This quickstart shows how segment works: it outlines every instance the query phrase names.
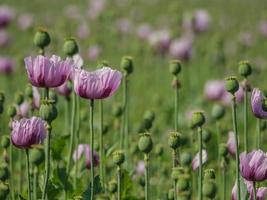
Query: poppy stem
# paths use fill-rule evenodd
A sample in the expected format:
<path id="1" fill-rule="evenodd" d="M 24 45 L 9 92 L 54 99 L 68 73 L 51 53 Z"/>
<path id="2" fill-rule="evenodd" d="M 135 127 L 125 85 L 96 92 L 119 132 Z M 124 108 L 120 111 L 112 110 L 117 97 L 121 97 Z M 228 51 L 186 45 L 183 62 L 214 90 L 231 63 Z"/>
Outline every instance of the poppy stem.
<path id="1" fill-rule="evenodd" d="M 124 135 L 125 133 L 124 142 L 125 157 L 126 169 L 128 165 L 128 148 L 129 144 L 128 146 L 129 128 L 128 124 L 129 118 L 129 113 L 128 96 L 128 77 L 129 76 L 125 75 L 124 80 L 124 99 L 123 97 L 124 105 L 124 118 L 125 116 L 124 123 Z"/>
<path id="2" fill-rule="evenodd" d="M 178 129 L 178 107 L 179 95 L 179 91 L 178 86 L 173 90 L 175 90 L 174 101 L 174 111 L 175 109 L 174 118 L 174 122 L 175 130 L 177 133 Z M 176 78 L 177 80 L 177 77 Z"/>
<path id="3" fill-rule="evenodd" d="M 94 108 L 94 101 L 92 98 L 90 101 L 90 148 L 91 146 L 90 153 L 90 166 L 91 178 L 90 176 L 91 180 L 91 198 L 89 199 L 94 200 L 94 129 L 93 122 L 94 124 L 93 120 Z"/>
<path id="4" fill-rule="evenodd" d="M 149 155 L 147 154 L 146 153 L 144 157 L 145 165 L 145 200 L 149 200 Z"/>
<path id="5" fill-rule="evenodd" d="M 259 117 L 257 120 L 257 135 L 258 133 L 257 138 L 257 144 L 256 145 L 257 149 L 260 149 L 261 145 L 261 120 Z"/>
<path id="6" fill-rule="evenodd" d="M 239 156 L 239 145 L 238 136 L 237 125 L 236 108 L 236 98 L 233 94 L 232 101 L 232 113 L 233 127 L 235 135 L 236 152 L 236 173 L 237 189 L 237 200 L 241 200 L 240 187 L 240 181 L 239 164 L 240 163 Z"/>
<path id="7" fill-rule="evenodd" d="M 118 196 L 117 197 L 118 200 L 121 200 L 121 169 L 120 165 L 118 165 L 117 170 L 117 180 L 118 184 L 117 193 Z"/>
<path id="8" fill-rule="evenodd" d="M 38 199 L 37 194 L 37 190 L 38 176 L 38 167 L 36 166 L 34 166 L 34 170 L 33 175 L 34 176 L 33 179 L 33 195 L 34 199 Z"/>
<path id="9" fill-rule="evenodd" d="M 173 149 L 173 168 L 176 167 L 176 163 L 177 151 L 176 149 Z M 177 185 L 176 180 L 174 180 L 173 183 L 174 196 L 174 200 L 177 200 L 177 194 L 176 185 L 176 183 Z"/>
<path id="10" fill-rule="evenodd" d="M 99 127 L 100 135 L 99 139 L 100 155 L 100 180 L 103 188 L 105 188 L 104 185 L 105 187 L 104 174 L 104 165 L 103 161 L 104 162 L 103 139 L 103 100 L 100 100 L 99 103 Z"/>
<path id="11" fill-rule="evenodd" d="M 202 190 L 203 186 L 202 181 L 202 170 L 203 172 L 202 165 L 202 127 L 198 127 L 199 143 L 199 161 L 200 159 L 199 169 L 198 182 L 199 188 L 198 193 L 199 191 L 199 200 L 202 200 L 203 199 Z"/>
<path id="12" fill-rule="evenodd" d="M 244 90 L 244 146 L 245 152 L 248 152 L 248 92 L 246 87 Z"/>
<path id="13" fill-rule="evenodd" d="M 13 145 L 10 145 L 9 148 L 9 162 L 10 174 L 13 174 Z M 10 189 L 11 195 L 11 199 L 14 200 L 14 188 L 13 190 L 14 186 L 14 184 L 13 177 L 15 176 L 11 176 L 10 183 Z"/>
<path id="14" fill-rule="evenodd" d="M 222 200 L 225 200 L 227 198 L 225 197 L 226 191 L 226 170 L 224 166 L 223 165 L 222 172 L 222 182 L 223 186 L 222 193 Z"/>
<path id="15" fill-rule="evenodd" d="M 77 111 L 76 109 L 76 117 L 77 115 L 76 120 L 77 118 L 76 123 L 76 127 L 77 125 L 76 132 L 74 138 L 74 146 L 76 146 L 77 147 L 79 142 L 79 138 L 80 126 L 80 100 L 77 95 L 75 95 L 76 99 L 76 105 L 77 103 L 76 107 Z M 74 184 L 74 188 L 76 188 L 77 182 L 78 166 L 78 162 L 76 162 L 75 165 L 75 171 Z M 76 159 L 78 156 L 78 151 L 76 151 Z"/>
<path id="16" fill-rule="evenodd" d="M 253 181 L 253 190 L 254 200 L 257 200 L 257 193 L 256 182 Z"/>
<path id="17" fill-rule="evenodd" d="M 30 197 L 32 197 L 31 192 L 31 185 L 30 170 L 29 155 L 29 150 L 27 149 L 25 150 L 26 154 L 26 166 L 27 170 L 28 182 L 28 198 L 29 200 L 33 199 Z"/>

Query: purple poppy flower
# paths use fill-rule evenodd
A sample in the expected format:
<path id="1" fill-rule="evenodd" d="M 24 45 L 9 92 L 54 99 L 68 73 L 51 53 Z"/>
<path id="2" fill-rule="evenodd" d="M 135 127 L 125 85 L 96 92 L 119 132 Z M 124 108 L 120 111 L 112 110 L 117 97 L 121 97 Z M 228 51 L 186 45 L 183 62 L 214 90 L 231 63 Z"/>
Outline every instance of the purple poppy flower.
<path id="1" fill-rule="evenodd" d="M 14 11 L 9 7 L 5 5 L 1 6 L 0 7 L 0 29 L 3 28 L 4 28 L 9 25 L 9 24 L 12 20 L 14 17 Z"/>
<path id="2" fill-rule="evenodd" d="M 29 119 L 24 118 L 19 121 L 13 121 L 12 123 L 12 127 L 11 140 L 13 144 L 14 145 L 19 148 L 25 149 L 29 148 L 33 145 L 39 144 L 43 143 L 43 142 L 46 137 L 46 130 L 45 123 L 41 118 L 35 117 L 33 117 Z"/>
<path id="3" fill-rule="evenodd" d="M 106 0 L 91 0 L 89 1 L 88 12 L 87 10 L 88 14 L 88 15 L 90 19 L 95 19 L 102 13 L 105 8 L 106 4 Z"/>
<path id="4" fill-rule="evenodd" d="M 69 58 L 65 60 L 61 60 L 61 58 L 57 56 L 53 55 L 50 59 L 44 56 L 39 55 L 36 57 L 27 57 L 24 59 L 28 75 L 29 81 L 30 79 L 31 84 L 37 87 L 46 87 L 51 88 L 58 87 L 64 83 L 67 79 L 69 76 L 73 66 L 73 60 Z"/>
<path id="5" fill-rule="evenodd" d="M 31 27 L 32 27 L 34 20 L 33 16 L 30 14 L 26 14 L 28 13 L 24 14 L 23 14 L 18 17 L 17 23 L 19 28 L 24 31 L 30 28 Z"/>
<path id="6" fill-rule="evenodd" d="M 73 160 L 76 162 L 81 159 L 82 155 L 86 156 L 85 157 L 86 164 L 86 168 L 89 169 L 91 168 L 90 155 L 91 157 L 90 151 L 91 153 L 90 146 L 87 144 L 79 144 L 77 149 L 74 151 L 73 156 Z M 99 155 L 94 150 L 94 154 L 93 163 L 94 167 L 97 167 L 99 163 Z"/>
<path id="7" fill-rule="evenodd" d="M 94 45 L 90 46 L 87 52 L 87 58 L 92 61 L 95 61 L 99 56 L 101 52 L 101 49 L 99 45 Z"/>
<path id="8" fill-rule="evenodd" d="M 205 84 L 204 91 L 204 96 L 209 100 L 216 101 L 221 100 L 224 94 L 225 94 L 225 90 L 224 81 L 220 80 L 210 80 Z"/>
<path id="9" fill-rule="evenodd" d="M 85 39 L 89 37 L 90 31 L 90 30 L 87 24 L 85 23 L 83 23 L 79 25 L 76 32 L 77 36 L 81 39 Z"/>
<path id="10" fill-rule="evenodd" d="M 233 131 L 229 131 L 228 134 L 227 149 L 230 155 L 235 156 L 236 152 L 236 147 L 235 136 Z"/>
<path id="11" fill-rule="evenodd" d="M 119 86 L 121 81 L 122 75 L 119 71 L 111 69 L 112 68 L 107 67 L 103 67 L 103 68 L 90 72 L 80 69 L 75 71 L 74 80 L 74 89 L 77 94 L 81 97 L 88 99 L 101 99 L 106 98 L 110 96 L 117 90 Z"/>
<path id="12" fill-rule="evenodd" d="M 143 175 L 145 171 L 145 162 L 143 161 L 139 161 L 137 164 L 136 169 L 135 170 L 138 175 Z"/>
<path id="13" fill-rule="evenodd" d="M 7 31 L 3 30 L 0 29 L 0 47 L 8 47 L 10 43 L 10 39 L 9 35 Z"/>
<path id="14" fill-rule="evenodd" d="M 261 188 L 257 188 L 257 192 L 256 197 L 257 195 L 257 200 L 265 200 L 265 199 L 267 196 L 267 187 L 259 187 Z M 247 189 L 250 195 L 250 199 L 253 200 L 254 200 L 254 193 L 253 186 L 253 182 L 247 181 L 245 181 L 245 183 L 247 187 Z"/>
<path id="15" fill-rule="evenodd" d="M 192 161 L 192 167 L 193 171 L 197 170 L 200 165 L 200 156 L 199 151 L 195 156 L 193 160 Z M 206 163 L 208 158 L 207 152 L 204 148 L 204 150 L 202 150 L 202 164 Z"/>
<path id="16" fill-rule="evenodd" d="M 119 33 L 124 34 L 125 34 L 131 31 L 131 29 L 132 25 L 130 20 L 126 18 L 122 19 L 119 19 L 117 22 L 117 29 Z"/>
<path id="17" fill-rule="evenodd" d="M 242 177 L 248 181 L 258 182 L 259 181 L 263 181 L 267 179 L 267 155 L 261 150 L 255 150 L 247 154 L 244 151 L 240 156 L 240 173 Z"/>
<path id="18" fill-rule="evenodd" d="M 221 99 L 222 103 L 225 105 L 231 105 L 232 99 L 232 95 L 225 90 L 225 91 Z M 241 88 L 243 87 L 239 87 L 238 91 L 235 93 L 236 99 L 237 102 L 239 103 L 243 101 L 244 99 L 244 90 Z"/>
<path id="19" fill-rule="evenodd" d="M 252 46 L 254 42 L 254 38 L 252 34 L 248 32 L 243 32 L 239 34 L 239 43 L 244 46 L 247 47 L 248 47 Z"/>
<path id="20" fill-rule="evenodd" d="M 65 82 L 65 83 L 60 86 L 55 88 L 56 91 L 61 95 L 67 97 L 71 94 L 72 89 L 68 81 Z"/>
<path id="21" fill-rule="evenodd" d="M 28 117 L 29 113 L 29 112 L 31 108 L 28 102 L 24 101 L 26 102 L 24 102 L 17 108 L 17 112 L 20 117 L 23 118 L 24 116 L 24 118 Z"/>
<path id="22" fill-rule="evenodd" d="M 149 25 L 147 24 L 140 24 L 142 25 L 138 26 L 136 33 L 138 37 L 142 40 L 144 40 L 148 39 L 151 33 L 151 29 Z"/>
<path id="23" fill-rule="evenodd" d="M 149 36 L 148 41 L 151 46 L 157 51 L 162 54 L 166 52 L 169 48 L 171 39 L 170 36 L 170 34 L 168 30 L 162 29 L 164 30 L 159 30 L 152 32 Z"/>
<path id="24" fill-rule="evenodd" d="M 192 22 L 193 27 L 193 30 L 196 32 L 204 32 L 208 30 L 210 23 L 210 18 L 209 13 L 205 10 L 197 10 L 194 14 L 193 19 L 193 24 Z"/>
<path id="25" fill-rule="evenodd" d="M 37 109 L 40 108 L 40 103 L 41 105 L 40 101 L 41 97 L 40 96 L 39 90 L 35 87 L 32 87 L 33 91 L 33 108 Z"/>
<path id="26" fill-rule="evenodd" d="M 9 58 L 5 57 L 0 57 L 0 72 L 4 74 L 11 74 L 13 71 L 14 65 L 13 61 Z"/>
<path id="27" fill-rule="evenodd" d="M 186 60 L 190 60 L 192 56 L 193 52 L 192 47 L 192 39 L 188 37 L 183 37 L 177 40 L 172 41 L 172 42 L 170 46 L 169 52 L 171 56 L 172 57 L 177 59 Z"/>
<path id="28" fill-rule="evenodd" d="M 262 104 L 263 98 L 264 100 L 264 95 L 262 93 L 258 88 L 254 88 L 252 92 L 251 99 L 251 106 L 253 114 L 258 118 L 262 119 L 266 119 L 267 117 L 267 112 L 263 110 Z"/>

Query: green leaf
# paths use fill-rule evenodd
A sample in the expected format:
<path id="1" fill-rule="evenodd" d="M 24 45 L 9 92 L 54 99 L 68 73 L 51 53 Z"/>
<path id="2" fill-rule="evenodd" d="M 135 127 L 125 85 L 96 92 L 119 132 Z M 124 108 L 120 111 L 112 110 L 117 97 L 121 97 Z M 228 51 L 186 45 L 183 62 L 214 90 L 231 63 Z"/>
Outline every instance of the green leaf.
<path id="1" fill-rule="evenodd" d="M 128 172 L 126 170 L 122 170 L 121 182 L 122 186 L 121 184 L 122 190 L 122 197 L 125 198 L 131 194 L 131 191 L 133 191 L 133 183 L 131 177 L 130 177 Z"/>
<path id="2" fill-rule="evenodd" d="M 52 156 L 54 160 L 58 160 L 58 161 L 62 159 L 61 153 L 62 153 L 65 146 L 69 138 L 69 135 L 63 135 L 65 136 L 60 136 L 57 140 L 56 139 L 54 143 L 53 141 L 52 150 Z"/>
<path id="3" fill-rule="evenodd" d="M 21 195 L 19 195 L 19 199 L 22 200 L 26 200 L 26 198 L 25 198 Z"/>

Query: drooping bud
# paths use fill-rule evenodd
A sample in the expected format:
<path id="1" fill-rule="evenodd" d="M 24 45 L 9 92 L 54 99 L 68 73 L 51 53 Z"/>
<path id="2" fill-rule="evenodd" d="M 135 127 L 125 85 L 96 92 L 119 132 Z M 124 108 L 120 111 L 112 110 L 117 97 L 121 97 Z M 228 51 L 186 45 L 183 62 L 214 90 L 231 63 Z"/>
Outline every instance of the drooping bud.
<path id="1" fill-rule="evenodd" d="M 153 122 L 155 119 L 155 113 L 153 111 L 149 110 L 147 110 L 144 115 L 144 119 L 145 119 L 149 120 Z"/>
<path id="2" fill-rule="evenodd" d="M 148 133 L 144 133 L 142 134 L 141 134 L 138 144 L 139 150 L 143 152 L 144 153 L 149 154 L 153 147 L 153 142 L 151 136 L 152 135 Z"/>
<path id="3" fill-rule="evenodd" d="M 225 144 L 220 144 L 219 147 L 219 155 L 223 157 L 226 157 L 228 153 L 227 145 Z"/>
<path id="4" fill-rule="evenodd" d="M 190 187 L 190 181 L 188 176 L 186 175 L 182 175 L 181 177 L 180 175 L 177 185 L 177 187 L 179 191 L 185 191 L 189 189 Z"/>
<path id="5" fill-rule="evenodd" d="M 17 105 L 21 105 L 23 103 L 24 99 L 24 97 L 22 93 L 20 92 L 19 92 L 15 94 L 15 102 Z"/>
<path id="6" fill-rule="evenodd" d="M 39 166 L 44 160 L 45 157 L 44 150 L 40 148 L 35 148 L 31 150 L 30 153 L 30 159 L 31 163 L 35 165 L 35 166 Z"/>
<path id="7" fill-rule="evenodd" d="M 194 112 L 192 115 L 191 122 L 191 126 L 194 128 L 203 126 L 205 122 L 205 117 L 203 112 L 197 111 L 198 112 Z"/>
<path id="8" fill-rule="evenodd" d="M 215 180 L 215 173 L 214 169 L 206 169 L 204 173 L 204 180 Z"/>
<path id="9" fill-rule="evenodd" d="M 190 153 L 189 152 L 185 152 L 183 153 L 182 153 L 180 158 L 181 162 L 182 165 L 185 166 L 190 166 L 192 161 L 192 157 Z"/>
<path id="10" fill-rule="evenodd" d="M 70 39 L 66 39 L 64 43 L 63 50 L 66 55 L 71 57 L 76 54 L 78 53 L 79 49 L 78 45 L 75 39 L 73 38 L 68 38 Z"/>
<path id="11" fill-rule="evenodd" d="M 118 165 L 119 167 L 125 160 L 125 156 L 123 152 L 121 151 L 115 151 L 113 154 L 113 160 L 114 164 Z"/>
<path id="12" fill-rule="evenodd" d="M 2 164 L 0 167 L 0 180 L 4 182 L 5 181 L 9 178 L 9 174 L 8 167 L 6 164 Z"/>
<path id="13" fill-rule="evenodd" d="M 181 138 L 181 134 L 177 132 L 171 132 L 168 140 L 168 144 L 172 149 L 176 149 L 180 146 Z"/>
<path id="14" fill-rule="evenodd" d="M 203 136 L 203 142 L 207 143 L 211 138 L 211 132 L 209 130 L 205 129 L 204 128 L 202 134 L 203 134 L 202 138 Z"/>
<path id="15" fill-rule="evenodd" d="M 174 75 L 175 76 L 177 76 L 181 71 L 181 62 L 178 60 L 172 60 L 171 62 L 170 60 L 169 69 L 170 73 Z"/>
<path id="16" fill-rule="evenodd" d="M 7 136 L 2 136 L 1 141 L 1 146 L 5 149 L 9 147 L 10 143 L 10 138 Z"/>
<path id="17" fill-rule="evenodd" d="M 52 102 L 49 102 L 45 103 L 41 105 L 39 113 L 40 113 L 40 117 L 49 123 L 51 123 L 55 118 L 56 120 L 57 114 L 57 110 L 53 103 Z"/>
<path id="18" fill-rule="evenodd" d="M 241 61 L 240 63 L 239 61 L 239 66 L 238 70 L 240 75 L 246 78 L 247 77 L 250 75 L 251 75 L 252 71 L 252 68 L 249 62 L 247 61 Z"/>
<path id="19" fill-rule="evenodd" d="M 219 120 L 224 117 L 225 113 L 225 109 L 222 105 L 218 104 L 215 104 L 212 109 L 212 113 L 210 114 L 212 114 L 212 118 L 216 120 Z"/>
<path id="20" fill-rule="evenodd" d="M 25 89 L 25 93 L 26 97 L 31 98 L 33 97 L 33 90 L 32 85 L 28 84 L 27 85 Z"/>
<path id="21" fill-rule="evenodd" d="M 117 189 L 117 182 L 113 180 L 114 181 L 110 181 L 108 184 L 108 191 L 113 194 L 116 193 Z"/>
<path id="22" fill-rule="evenodd" d="M 133 61 L 132 57 L 128 56 L 124 56 L 122 59 L 120 64 L 122 69 L 125 73 L 127 75 L 131 74 L 133 71 Z"/>
<path id="23" fill-rule="evenodd" d="M 204 181 L 203 188 L 203 195 L 208 198 L 213 199 L 215 198 L 217 190 L 217 188 L 214 180 L 210 180 L 208 181 Z"/>
<path id="24" fill-rule="evenodd" d="M 13 105 L 12 105 L 8 107 L 7 113 L 10 118 L 16 117 L 15 116 L 17 112 L 16 111 L 16 107 Z"/>
<path id="25" fill-rule="evenodd" d="M 225 80 L 225 89 L 230 93 L 233 95 L 238 91 L 239 87 L 239 83 L 236 77 L 234 76 L 230 76 L 232 77 L 227 77 Z"/>
<path id="26" fill-rule="evenodd" d="M 33 41 L 35 46 L 36 46 L 42 49 L 49 45 L 51 41 L 50 37 L 48 33 L 45 29 L 40 28 L 35 34 L 34 37 Z"/>
<path id="27" fill-rule="evenodd" d="M 122 115 L 123 111 L 123 110 L 122 106 L 118 104 L 119 105 L 114 105 L 112 110 L 112 114 L 116 117 L 118 118 Z"/>

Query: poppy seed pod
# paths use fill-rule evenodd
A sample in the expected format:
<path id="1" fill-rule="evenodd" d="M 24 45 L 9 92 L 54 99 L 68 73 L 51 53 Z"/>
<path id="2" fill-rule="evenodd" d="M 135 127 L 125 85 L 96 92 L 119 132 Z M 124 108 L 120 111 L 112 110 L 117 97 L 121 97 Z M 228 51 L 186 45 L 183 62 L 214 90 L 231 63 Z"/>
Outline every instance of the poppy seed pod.
<path id="1" fill-rule="evenodd" d="M 57 110 L 53 103 L 54 102 L 45 102 L 45 103 L 41 105 L 39 113 L 40 113 L 40 117 L 44 120 L 50 123 L 55 119 L 56 119 L 57 115 Z"/>
<path id="2" fill-rule="evenodd" d="M 206 169 L 204 173 L 204 180 L 215 180 L 215 173 L 214 169 Z"/>
<path id="3" fill-rule="evenodd" d="M 79 49 L 78 45 L 75 39 L 73 38 L 68 38 L 70 39 L 66 39 L 63 46 L 63 50 L 66 55 L 71 57 L 76 54 L 78 53 Z"/>
<path id="4" fill-rule="evenodd" d="M 126 75 L 128 75 L 132 73 L 133 71 L 133 61 L 132 57 L 128 56 L 124 56 L 121 61 L 120 66 L 121 64 L 121 68 L 124 72 L 125 70 Z"/>
<path id="5" fill-rule="evenodd" d="M 30 159 L 31 163 L 35 165 L 35 166 L 39 166 L 44 160 L 45 157 L 44 150 L 40 148 L 34 148 L 36 149 L 32 149 L 30 152 Z"/>
<path id="6" fill-rule="evenodd" d="M 9 189 L 8 185 L 4 184 L 5 183 L 0 183 L 0 199 L 2 200 L 6 199 L 8 194 L 9 194 Z"/>
<path id="7" fill-rule="evenodd" d="M 190 187 L 190 182 L 188 177 L 186 176 L 180 176 L 177 184 L 177 187 L 179 191 L 185 191 L 189 189 Z"/>
<path id="8" fill-rule="evenodd" d="M 2 136 L 1 142 L 1 146 L 6 149 L 7 148 L 9 147 L 10 143 L 10 138 L 7 136 Z"/>
<path id="9" fill-rule="evenodd" d="M 212 109 L 212 113 L 210 114 L 212 114 L 212 118 L 216 120 L 216 121 L 222 119 L 224 117 L 225 113 L 225 109 L 222 105 L 218 104 L 215 104 Z"/>
<path id="10" fill-rule="evenodd" d="M 115 105 L 114 107 L 113 105 L 112 114 L 117 118 L 118 118 L 122 115 L 123 111 L 123 109 L 121 105 Z"/>
<path id="11" fill-rule="evenodd" d="M 180 146 L 181 140 L 181 134 L 177 132 L 171 132 L 168 140 L 168 144 L 172 149 L 176 149 Z"/>
<path id="12" fill-rule="evenodd" d="M 123 152 L 121 151 L 115 151 L 113 154 L 113 160 L 114 164 L 118 165 L 119 167 L 125 160 L 125 156 Z"/>
<path id="13" fill-rule="evenodd" d="M 144 119 L 150 120 L 152 123 L 155 119 L 155 113 L 153 111 L 149 110 L 147 110 L 144 115 Z"/>
<path id="14" fill-rule="evenodd" d="M 45 29 L 40 29 L 35 33 L 33 41 L 35 46 L 36 46 L 42 49 L 50 44 L 51 40 L 51 39 L 48 33 Z"/>
<path id="15" fill-rule="evenodd" d="M 230 93 L 233 95 L 238 91 L 239 87 L 239 83 L 236 77 L 234 76 L 230 76 L 232 77 L 227 77 L 225 80 L 225 89 Z"/>
<path id="16" fill-rule="evenodd" d="M 164 151 L 163 146 L 160 144 L 159 144 L 155 146 L 155 152 L 156 156 L 162 156 L 162 155 Z"/>
<path id="17" fill-rule="evenodd" d="M 185 166 L 190 166 L 192 161 L 192 157 L 190 153 L 189 152 L 185 152 L 181 154 L 181 159 L 180 157 L 181 163 L 184 167 Z"/>
<path id="18" fill-rule="evenodd" d="M 16 113 L 17 113 L 16 108 L 14 105 L 12 105 L 8 107 L 7 113 L 10 118 L 11 118 L 15 117 Z"/>
<path id="19" fill-rule="evenodd" d="M 217 188 L 214 180 L 210 180 L 208 181 L 204 181 L 203 188 L 203 195 L 208 198 L 213 199 L 214 199 L 215 195 L 216 197 Z"/>
<path id="20" fill-rule="evenodd" d="M 173 60 L 171 61 L 170 61 L 169 65 L 169 69 L 170 73 L 174 75 L 175 76 L 177 76 L 181 71 L 181 62 L 178 60 Z"/>
<path id="21" fill-rule="evenodd" d="M 113 180 L 114 181 L 110 181 L 108 184 L 108 191 L 113 194 L 116 193 L 117 189 L 117 182 Z"/>
<path id="22" fill-rule="evenodd" d="M 153 125 L 153 121 L 152 121 L 148 119 L 143 119 L 142 122 L 141 126 L 141 130 L 147 130 L 151 129 L 152 125 Z"/>
<path id="23" fill-rule="evenodd" d="M 142 151 L 142 152 L 147 154 L 150 153 L 153 147 L 153 142 L 151 136 L 151 134 L 147 133 L 143 133 L 145 134 L 141 134 L 138 144 L 139 150 Z"/>
<path id="24" fill-rule="evenodd" d="M 191 126 L 194 128 L 203 126 L 203 125 L 205 122 L 205 117 L 203 112 L 197 111 L 198 112 L 194 112 L 192 115 L 191 122 Z"/>
<path id="25" fill-rule="evenodd" d="M 252 71 L 252 68 L 249 62 L 247 61 L 241 61 L 240 63 L 239 61 L 239 66 L 238 70 L 240 75 L 246 78 L 247 77 L 250 75 L 251 75 Z"/>
<path id="26" fill-rule="evenodd" d="M 219 147 L 219 155 L 223 157 L 226 157 L 228 153 L 227 145 L 225 144 L 220 144 Z"/>
<path id="27" fill-rule="evenodd" d="M 5 181 L 9 178 L 9 174 L 8 167 L 6 164 L 4 164 L 0 166 L 0 180 L 4 182 Z"/>
<path id="28" fill-rule="evenodd" d="M 15 94 L 15 102 L 17 105 L 21 105 L 23 103 L 24 99 L 24 97 L 22 93 L 20 92 L 19 92 Z"/>

